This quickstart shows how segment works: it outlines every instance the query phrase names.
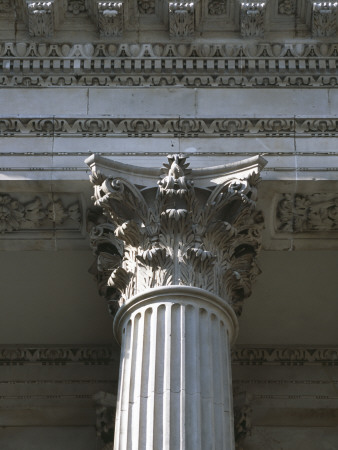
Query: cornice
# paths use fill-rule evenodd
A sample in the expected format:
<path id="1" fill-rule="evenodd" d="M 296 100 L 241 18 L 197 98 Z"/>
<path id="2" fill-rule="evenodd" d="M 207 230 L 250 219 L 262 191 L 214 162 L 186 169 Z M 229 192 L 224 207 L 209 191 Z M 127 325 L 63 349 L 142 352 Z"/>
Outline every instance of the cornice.
<path id="1" fill-rule="evenodd" d="M 166 86 L 180 85 L 188 87 L 317 87 L 336 87 L 338 83 L 337 69 L 338 43 L 314 43 L 304 42 L 282 43 L 254 43 L 248 44 L 238 41 L 227 44 L 213 43 L 180 44 L 170 43 L 146 44 L 96 44 L 40 43 L 24 42 L 20 43 L 8 42 L 0 43 L 0 86 L 7 87 L 76 86 Z"/>
<path id="2" fill-rule="evenodd" d="M 18 346 L 12 345 L 0 347 L 0 365 L 4 365 L 8 366 L 33 364 L 52 365 L 82 364 L 87 365 L 118 364 L 118 357 L 112 346 L 105 345 L 87 346 L 69 345 L 71 346 Z M 311 365 L 338 366 L 338 347 L 305 346 L 251 347 L 241 346 L 237 346 L 232 352 L 232 363 L 235 365 L 277 365 L 288 366 Z"/>
<path id="3" fill-rule="evenodd" d="M 154 118 L 150 117 L 136 118 L 109 118 L 101 116 L 91 117 L 67 117 L 43 116 L 35 117 L 16 117 L 0 116 L 0 137 L 46 137 L 50 136 L 57 137 L 61 136 L 82 137 L 132 137 L 201 137 L 279 137 L 284 138 L 289 136 L 306 137 L 338 137 L 338 117 L 270 117 L 258 118 L 246 117 L 198 118 L 183 117 L 171 118 Z"/>

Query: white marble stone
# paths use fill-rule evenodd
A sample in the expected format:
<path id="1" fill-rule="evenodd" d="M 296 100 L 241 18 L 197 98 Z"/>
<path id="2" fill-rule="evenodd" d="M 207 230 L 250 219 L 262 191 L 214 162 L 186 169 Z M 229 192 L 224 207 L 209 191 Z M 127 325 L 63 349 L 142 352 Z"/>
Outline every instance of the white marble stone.
<path id="1" fill-rule="evenodd" d="M 119 310 L 114 322 L 115 335 L 121 342 L 121 360 L 114 449 L 119 450 L 149 450 L 153 449 L 176 450 L 191 450 L 211 448 L 218 450 L 234 450 L 234 438 L 233 434 L 230 353 L 230 344 L 235 337 L 237 330 L 237 322 L 233 312 L 223 300 L 201 289 L 182 286 L 172 286 L 151 290 L 130 299 L 126 305 Z"/>

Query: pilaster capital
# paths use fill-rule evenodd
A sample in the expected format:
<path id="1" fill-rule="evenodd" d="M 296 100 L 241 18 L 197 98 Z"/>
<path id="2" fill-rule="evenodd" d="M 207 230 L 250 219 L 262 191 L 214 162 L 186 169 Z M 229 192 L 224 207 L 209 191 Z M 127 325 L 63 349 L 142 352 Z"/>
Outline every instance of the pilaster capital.
<path id="1" fill-rule="evenodd" d="M 94 187 L 94 203 L 104 212 L 91 230 L 91 243 L 98 260 L 94 270 L 100 286 L 100 293 L 107 298 L 112 310 L 128 302 L 130 298 L 152 288 L 174 285 L 192 286 L 206 290 L 228 301 L 237 313 L 241 312 L 243 300 L 251 294 L 251 285 L 259 271 L 256 262 L 256 256 L 260 246 L 260 230 L 263 223 L 262 214 L 256 210 L 257 186 L 260 171 L 267 162 L 258 156 L 234 164 L 200 169 L 190 169 L 186 155 L 168 155 L 168 162 L 160 169 L 135 167 L 119 163 L 94 155 L 85 161 L 92 170 L 91 181 Z"/>

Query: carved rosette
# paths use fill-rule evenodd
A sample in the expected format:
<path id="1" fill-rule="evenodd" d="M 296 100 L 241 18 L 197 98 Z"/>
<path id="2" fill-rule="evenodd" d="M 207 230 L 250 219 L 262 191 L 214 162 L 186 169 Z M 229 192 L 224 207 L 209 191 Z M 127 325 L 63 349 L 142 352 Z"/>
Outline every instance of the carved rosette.
<path id="1" fill-rule="evenodd" d="M 228 300 L 233 306 L 236 312 L 240 313 L 243 300 L 251 294 L 251 285 L 259 271 L 255 258 L 260 247 L 260 232 L 263 223 L 262 214 L 255 210 L 259 172 L 266 162 L 258 156 L 254 165 L 249 159 L 249 168 L 219 177 L 215 181 L 205 181 L 204 169 L 190 170 L 184 155 L 168 155 L 169 162 L 160 170 L 158 183 L 145 187 L 128 181 L 124 176 L 110 176 L 101 172 L 95 160 L 113 162 L 94 156 L 86 160 L 92 169 L 91 181 L 94 186 L 94 200 L 96 206 L 102 208 L 105 219 L 91 229 L 91 243 L 97 258 L 94 271 L 99 284 L 100 293 L 108 299 L 113 311 L 133 296 L 151 288 L 172 285 L 192 286 L 204 289 Z M 125 166 L 133 174 L 140 168 Z"/>

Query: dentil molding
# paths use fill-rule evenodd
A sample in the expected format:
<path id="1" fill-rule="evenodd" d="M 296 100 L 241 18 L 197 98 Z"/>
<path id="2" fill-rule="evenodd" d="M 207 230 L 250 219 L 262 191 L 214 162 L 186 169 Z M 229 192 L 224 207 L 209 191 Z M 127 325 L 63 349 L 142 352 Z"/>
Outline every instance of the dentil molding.
<path id="1" fill-rule="evenodd" d="M 210 87 L 214 86 L 235 87 L 241 86 L 252 87 L 276 86 L 281 87 L 334 87 L 338 86 L 337 69 L 338 44 L 334 43 L 267 43 L 255 42 L 248 44 L 238 41 L 227 44 L 212 43 L 177 44 L 173 43 L 135 44 L 122 43 L 78 44 L 60 43 L 12 42 L 0 43 L 0 85 L 12 87 L 67 86 L 160 86 L 183 85 L 189 87 Z"/>

